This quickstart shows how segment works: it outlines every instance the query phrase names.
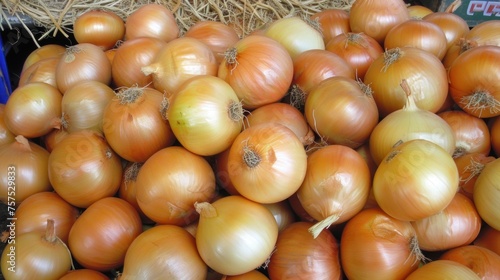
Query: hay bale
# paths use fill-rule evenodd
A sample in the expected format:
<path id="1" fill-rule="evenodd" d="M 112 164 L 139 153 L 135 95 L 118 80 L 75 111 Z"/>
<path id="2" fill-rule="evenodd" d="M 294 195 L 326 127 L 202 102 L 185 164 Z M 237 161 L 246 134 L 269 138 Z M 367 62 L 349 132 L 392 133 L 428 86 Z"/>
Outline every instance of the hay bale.
<path id="1" fill-rule="evenodd" d="M 174 13 L 182 35 L 197 21 L 208 20 L 219 21 L 233 26 L 242 37 L 257 29 L 262 27 L 277 19 L 293 15 L 306 17 L 325 9 L 335 8 L 348 10 L 354 0 L 310 0 L 306 1 L 296 0 L 193 0 L 186 1 L 180 0 L 51 0 L 1 0 L 1 8 L 0 19 L 5 22 L 8 14 L 18 17 L 27 16 L 33 19 L 35 25 L 47 31 L 35 40 L 40 40 L 48 36 L 54 36 L 59 32 L 68 37 L 71 32 L 74 21 L 78 16 L 90 10 L 99 9 L 111 11 L 115 13 L 125 20 L 133 12 L 141 6 L 150 3 L 156 3 L 166 6 Z"/>

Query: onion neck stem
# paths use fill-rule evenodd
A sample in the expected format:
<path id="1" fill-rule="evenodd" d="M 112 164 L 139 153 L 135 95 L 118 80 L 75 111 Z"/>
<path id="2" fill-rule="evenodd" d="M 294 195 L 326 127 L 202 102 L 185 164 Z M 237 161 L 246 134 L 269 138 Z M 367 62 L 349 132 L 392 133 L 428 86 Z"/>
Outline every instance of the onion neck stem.
<path id="1" fill-rule="evenodd" d="M 55 228 L 55 223 L 53 219 L 47 219 L 47 224 L 45 233 L 44 238 L 47 242 L 52 243 L 56 242 L 57 238 Z"/>
<path id="2" fill-rule="evenodd" d="M 213 205 L 208 202 L 196 202 L 194 205 L 196 210 L 200 215 L 201 216 L 205 218 L 213 218 L 218 216 L 217 213 L 217 211 Z"/>
<path id="3" fill-rule="evenodd" d="M 312 234 L 314 238 L 316 238 L 320 235 L 323 230 L 329 227 L 339 219 L 341 215 L 341 213 L 335 213 L 310 227 L 308 231 Z"/>
<path id="4" fill-rule="evenodd" d="M 419 109 L 415 101 L 414 96 L 411 91 L 411 90 L 406 80 L 407 79 L 403 79 L 400 85 L 404 92 L 405 92 L 407 99 L 404 109 L 406 111 L 415 111 L 419 110 Z"/>
<path id="5" fill-rule="evenodd" d="M 19 143 L 22 150 L 32 152 L 31 147 L 27 138 L 21 135 L 19 135 L 15 137 L 16 142 Z"/>

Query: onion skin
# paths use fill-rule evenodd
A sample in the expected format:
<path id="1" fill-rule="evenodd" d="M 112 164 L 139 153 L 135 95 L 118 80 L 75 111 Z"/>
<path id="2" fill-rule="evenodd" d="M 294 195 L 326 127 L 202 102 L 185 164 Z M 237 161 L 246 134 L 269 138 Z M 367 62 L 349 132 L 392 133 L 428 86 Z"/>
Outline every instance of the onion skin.
<path id="1" fill-rule="evenodd" d="M 224 276 L 223 280 L 269 280 L 269 279 L 266 275 L 261 272 L 257 270 L 253 270 L 251 271 L 240 275 L 230 276 Z"/>
<path id="2" fill-rule="evenodd" d="M 166 6 L 154 3 L 150 3 L 141 6 L 127 17 L 125 24 L 125 40 L 129 40 L 141 37 L 147 37 L 156 38 L 166 42 L 173 40 L 179 37 L 180 30 L 175 20 L 173 13 Z"/>
<path id="3" fill-rule="evenodd" d="M 123 265 L 126 252 L 132 242 L 142 231 L 142 225 L 139 215 L 133 206 L 124 200 L 114 197 L 107 197 L 97 201 L 88 207 L 80 216 L 74 224 L 69 234 L 68 245 L 75 260 L 85 268 L 91 269 L 103 272 L 118 268 Z"/>
<path id="4" fill-rule="evenodd" d="M 73 32 L 75 39 L 78 43 L 90 43 L 100 47 L 104 50 L 112 49 L 116 44 L 116 43 L 124 38 L 125 30 L 125 22 L 115 13 L 110 11 L 100 10 L 90 10 L 77 17 L 73 25 Z"/>
<path id="5" fill-rule="evenodd" d="M 44 59 L 40 60 L 30 66 L 21 72 L 18 84 L 18 87 L 34 82 L 43 82 L 48 84 L 57 88 L 56 76 L 56 72 L 57 66 L 60 60 L 60 57 L 51 57 Z"/>
<path id="6" fill-rule="evenodd" d="M 6 124 L 5 123 L 5 104 L 0 104 L 0 146 L 9 143 L 11 143 L 15 141 L 15 135 L 8 129 Z"/>
<path id="7" fill-rule="evenodd" d="M 488 123 L 488 124 L 490 132 L 490 138 L 491 148 L 494 154 L 498 157 L 500 156 L 500 117 L 493 117 Z"/>
<path id="8" fill-rule="evenodd" d="M 460 279 L 477 280 L 481 279 L 473 270 L 464 265 L 454 261 L 446 260 L 436 260 L 428 263 L 419 268 L 410 274 L 405 280 L 416 280 L 427 279 L 431 280 L 454 279 Z"/>
<path id="9" fill-rule="evenodd" d="M 17 206 L 30 196 L 37 193 L 47 191 L 51 191 L 52 189 L 47 172 L 48 168 L 50 155 L 48 151 L 34 142 L 27 139 L 21 135 L 16 137 L 14 142 L 0 146 L 0 168 L 5 171 L 0 173 L 0 201 L 10 206 Z"/>
<path id="10" fill-rule="evenodd" d="M 474 240 L 473 245 L 475 245 L 483 247 L 488 249 L 500 255 L 500 231 L 495 229 L 490 226 L 484 223 L 479 234 L 477 238 Z"/>
<path id="11" fill-rule="evenodd" d="M 468 25 L 464 18 L 456 14 L 442 11 L 444 12 L 435 12 L 428 14 L 421 19 L 432 22 L 438 25 L 442 30 L 445 34 L 447 41 L 447 50 L 453 45 L 457 43 L 459 39 L 464 37 L 470 30 Z"/>
<path id="12" fill-rule="evenodd" d="M 63 56 L 65 52 L 66 48 L 64 46 L 57 44 L 48 44 L 40 47 L 31 52 L 25 59 L 23 65 L 23 69 L 22 67 L 21 73 L 27 68 L 41 60 L 49 58 L 59 58 Z"/>
<path id="13" fill-rule="evenodd" d="M 486 164 L 497 159 L 493 156 L 486 156 L 480 153 L 471 153 L 455 158 L 454 159 L 458 169 L 460 177 L 459 192 L 465 195 L 471 199 L 473 199 L 473 192 L 476 181 L 479 175 L 480 175 Z"/>
<path id="14" fill-rule="evenodd" d="M 370 208 L 361 211 L 347 222 L 343 230 L 340 240 L 340 255 L 342 268 L 344 272 L 349 279 L 403 279 L 418 268 L 419 262 L 423 257 L 418 247 L 418 242 L 413 228 L 410 223 L 393 218 L 379 208 Z"/>
<path id="15" fill-rule="evenodd" d="M 324 9 L 311 15 L 311 20 L 318 21 L 319 25 L 324 41 L 325 46 L 333 37 L 338 35 L 350 32 L 349 14 L 346 10 L 331 8 L 333 9 Z"/>
<path id="16" fill-rule="evenodd" d="M 86 280 L 90 279 L 95 280 L 107 280 L 111 279 L 101 272 L 95 270 L 80 268 L 82 269 L 71 270 L 64 275 L 58 280 Z"/>
<path id="17" fill-rule="evenodd" d="M 195 238 L 182 228 L 174 225 L 157 225 L 143 232 L 131 243 L 126 255 L 122 273 L 117 280 L 152 279 L 170 279 L 203 280 L 207 278 L 207 266 L 200 257 L 197 251 Z"/>
<path id="18" fill-rule="evenodd" d="M 427 251 L 443 251 L 469 244 L 477 237 L 481 228 L 481 224 L 482 220 L 477 211 L 472 200 L 460 193 L 456 193 L 449 205 L 442 211 L 432 216 L 412 222 L 412 225 L 415 229 L 419 243 L 420 249 Z"/>
<path id="19" fill-rule="evenodd" d="M 295 222 L 286 227 L 279 235 L 276 244 L 276 248 L 270 259 L 267 269 L 270 279 L 342 279 L 339 252 L 339 246 L 338 242 L 332 233 L 327 230 L 321 232 L 318 237 L 314 238 L 309 234 L 308 229 L 314 224 L 307 222 Z"/>
<path id="20" fill-rule="evenodd" d="M 444 260 L 448 260 L 455 261 L 464 265 L 468 267 L 474 271 L 481 279 L 494 279 L 500 276 L 500 256 L 494 252 L 486 248 L 474 245 L 467 245 L 458 247 L 448 250 L 441 255 L 439 259 Z"/>
<path id="21" fill-rule="evenodd" d="M 459 178 L 458 170 L 451 156 L 440 146 L 427 140 L 415 139 L 403 143 L 393 148 L 379 165 L 375 174 L 372 185 L 376 201 L 381 208 L 392 217 L 405 221 L 416 221 L 436 214 L 445 209 L 450 203 L 458 190 Z"/>
<path id="22" fill-rule="evenodd" d="M 449 93 L 457 105 L 466 112 L 473 116 L 481 118 L 490 118 L 500 115 L 500 85 L 498 81 L 500 78 L 500 46 L 485 45 L 472 48 L 464 52 L 458 56 L 448 70 L 449 84 Z"/>
<path id="23" fill-rule="evenodd" d="M 497 230 L 500 230 L 500 218 L 498 205 L 498 201 L 500 198 L 500 182 L 499 178 L 500 173 L 498 171 L 500 167 L 500 158 L 494 159 L 494 161 L 487 163 L 481 173 L 476 180 L 473 192 L 473 200 L 479 214 L 485 223 Z"/>

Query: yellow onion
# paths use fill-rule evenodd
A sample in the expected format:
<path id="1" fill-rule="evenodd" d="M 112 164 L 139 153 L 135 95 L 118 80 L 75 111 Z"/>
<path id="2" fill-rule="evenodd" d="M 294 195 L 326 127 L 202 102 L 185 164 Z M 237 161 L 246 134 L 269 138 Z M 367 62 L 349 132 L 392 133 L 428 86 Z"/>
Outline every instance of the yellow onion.
<path id="1" fill-rule="evenodd" d="M 426 279 L 431 280 L 454 279 L 460 279 L 477 280 L 481 279 L 474 271 L 463 264 L 454 261 L 448 260 L 436 260 L 428 263 L 419 268 L 410 274 L 405 280 L 415 280 Z"/>

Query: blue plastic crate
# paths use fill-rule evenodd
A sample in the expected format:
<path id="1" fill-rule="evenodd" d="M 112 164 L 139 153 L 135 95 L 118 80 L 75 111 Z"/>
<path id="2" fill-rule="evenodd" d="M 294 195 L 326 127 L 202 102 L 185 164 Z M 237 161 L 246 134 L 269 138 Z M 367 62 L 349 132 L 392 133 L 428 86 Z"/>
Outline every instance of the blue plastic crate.
<path id="1" fill-rule="evenodd" d="M 1 73 L 0 77 L 1 81 L 0 88 L 0 103 L 5 104 L 7 101 L 9 97 L 12 92 L 11 83 L 10 84 L 9 74 L 4 51 L 4 46 L 1 36 L 0 39 L 0 43 L 2 47 L 2 54 L 0 57 L 0 65 Z"/>

